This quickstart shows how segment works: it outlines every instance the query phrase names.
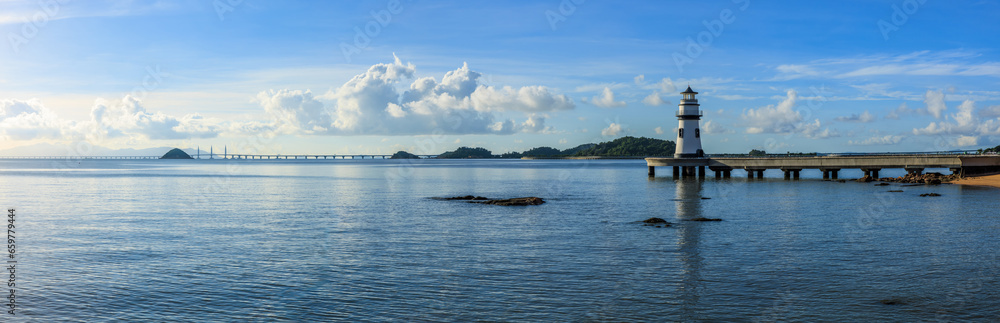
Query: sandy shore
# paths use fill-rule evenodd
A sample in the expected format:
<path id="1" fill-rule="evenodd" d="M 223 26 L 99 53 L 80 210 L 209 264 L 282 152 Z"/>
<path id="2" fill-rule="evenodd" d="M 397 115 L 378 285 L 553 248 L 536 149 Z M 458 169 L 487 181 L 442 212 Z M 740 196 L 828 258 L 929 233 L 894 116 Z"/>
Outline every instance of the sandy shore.
<path id="1" fill-rule="evenodd" d="M 965 185 L 988 186 L 1000 188 L 1000 175 L 990 175 L 986 176 L 970 177 L 955 181 L 951 183 Z"/>

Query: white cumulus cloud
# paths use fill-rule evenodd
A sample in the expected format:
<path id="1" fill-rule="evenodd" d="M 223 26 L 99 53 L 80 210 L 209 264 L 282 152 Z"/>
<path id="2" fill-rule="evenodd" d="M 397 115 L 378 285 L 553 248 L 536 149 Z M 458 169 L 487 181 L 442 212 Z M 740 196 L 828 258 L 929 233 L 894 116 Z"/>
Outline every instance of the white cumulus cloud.
<path id="1" fill-rule="evenodd" d="M 701 127 L 702 133 L 707 134 L 723 134 L 732 133 L 733 130 L 722 126 L 710 120 L 704 123 Z"/>
<path id="2" fill-rule="evenodd" d="M 793 109 L 797 104 L 798 96 L 795 90 L 789 90 L 786 97 L 777 106 L 770 105 L 756 109 L 749 109 L 745 110 L 741 117 L 746 125 L 746 133 L 754 134 L 765 133 L 788 134 L 801 134 L 813 139 L 818 139 L 834 137 L 838 137 L 839 133 L 828 128 L 822 128 L 820 121 L 816 119 L 812 122 L 805 122 L 800 112 Z"/>
<path id="3" fill-rule="evenodd" d="M 796 106 L 797 94 L 795 90 L 789 90 L 785 99 L 776 106 L 770 105 L 756 109 L 749 109 L 745 110 L 741 117 L 748 126 L 746 130 L 747 133 L 787 133 L 794 132 L 800 126 L 802 119 L 801 113 L 792 109 Z"/>
<path id="4" fill-rule="evenodd" d="M 894 135 L 887 135 L 885 136 L 876 136 L 868 138 L 864 140 L 859 141 L 849 140 L 848 143 L 850 145 L 890 145 L 897 144 L 903 140 L 904 136 Z"/>
<path id="5" fill-rule="evenodd" d="M 858 114 L 853 114 L 850 116 L 844 116 L 835 118 L 836 121 L 845 122 L 868 123 L 874 121 L 875 119 L 874 115 L 873 115 L 867 111 L 862 112 L 864 113 Z"/>
<path id="6" fill-rule="evenodd" d="M 624 131 L 623 127 L 619 124 L 615 123 L 611 123 L 608 127 L 602 130 L 601 134 L 604 136 L 617 136 L 622 133 L 624 132 Z"/>
<path id="7" fill-rule="evenodd" d="M 544 86 L 504 87 L 485 86 L 479 83 L 481 74 L 470 69 L 468 64 L 447 73 L 438 81 L 432 77 L 424 77 L 413 80 L 404 92 L 397 89 L 415 76 L 416 68 L 413 64 L 404 64 L 397 56 L 393 63 L 376 64 L 338 88 L 324 95 L 322 99 L 313 97 L 309 92 L 285 90 L 261 92 L 257 99 L 272 118 L 277 130 L 284 133 L 336 135 L 396 135 L 442 133 L 459 134 L 508 134 L 516 132 L 544 132 L 551 129 L 544 125 L 545 118 L 540 113 L 572 109 L 576 106 L 566 95 L 556 94 Z M 511 119 L 500 119 L 498 113 L 522 112 L 528 117 L 524 122 L 516 123 Z"/>
<path id="8" fill-rule="evenodd" d="M 127 94 L 119 101 L 108 102 L 102 99 L 97 100 L 91 110 L 91 121 L 95 125 L 109 137 L 127 136 L 132 137 L 143 137 L 147 139 L 176 139 L 199 138 L 212 138 L 218 135 L 219 129 L 217 125 L 218 121 L 208 120 L 197 114 L 186 115 L 179 118 L 159 112 L 148 112 L 143 106 L 141 101 Z"/>
<path id="9" fill-rule="evenodd" d="M 936 91 L 928 90 L 925 95 L 925 102 L 927 111 L 936 118 L 940 119 L 942 114 L 947 108 L 944 102 L 944 94 L 940 91 Z"/>
<path id="10" fill-rule="evenodd" d="M 664 105 L 668 103 L 662 98 L 659 92 L 653 92 L 653 93 L 643 99 L 643 103 L 650 106 L 657 106 Z"/>
<path id="11" fill-rule="evenodd" d="M 0 137 L 10 140 L 52 139 L 59 138 L 63 135 L 63 129 L 70 125 L 66 122 L 61 120 L 37 99 L 26 100 L 28 101 L 6 99 L 0 101 Z"/>
<path id="12" fill-rule="evenodd" d="M 613 92 L 609 87 L 605 87 L 602 92 L 602 96 L 596 96 L 591 99 L 590 102 L 599 107 L 606 108 L 612 108 L 623 107 L 627 104 L 623 101 L 617 101 Z"/>

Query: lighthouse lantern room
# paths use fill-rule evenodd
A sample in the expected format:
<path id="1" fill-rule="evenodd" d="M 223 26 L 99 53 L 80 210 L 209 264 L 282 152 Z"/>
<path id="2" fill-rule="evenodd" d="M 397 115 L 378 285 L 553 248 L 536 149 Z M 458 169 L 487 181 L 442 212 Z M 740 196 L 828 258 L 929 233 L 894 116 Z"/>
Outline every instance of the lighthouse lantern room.
<path id="1" fill-rule="evenodd" d="M 699 124 L 702 114 L 699 110 L 700 106 L 695 96 L 699 93 L 693 91 L 689 86 L 682 94 L 682 98 L 679 104 L 679 110 L 676 114 L 678 121 L 678 127 L 676 143 L 675 158 L 699 158 L 704 157 L 704 153 L 702 149 Z"/>

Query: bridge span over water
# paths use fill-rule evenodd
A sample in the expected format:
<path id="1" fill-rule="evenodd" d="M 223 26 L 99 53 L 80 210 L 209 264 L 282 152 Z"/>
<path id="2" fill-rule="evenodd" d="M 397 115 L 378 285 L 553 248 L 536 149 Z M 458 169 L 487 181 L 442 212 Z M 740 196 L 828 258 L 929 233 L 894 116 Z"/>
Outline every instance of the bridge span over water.
<path id="1" fill-rule="evenodd" d="M 191 159 L 239 160 L 324 160 L 347 159 L 390 159 L 393 155 L 373 155 L 369 154 L 361 155 L 317 155 L 313 154 L 283 155 L 238 154 L 230 154 L 228 155 L 217 155 L 210 157 L 197 157 Z M 161 156 L 0 156 L 0 159 L 29 159 L 52 160 L 88 160 L 97 159 L 101 160 L 114 159 L 161 159 Z M 434 158 L 438 155 L 414 155 L 423 158 Z"/>
<path id="2" fill-rule="evenodd" d="M 762 177 L 765 170 L 775 169 L 783 171 L 785 179 L 798 179 L 800 171 L 807 169 L 817 169 L 823 172 L 823 178 L 837 179 L 840 169 L 861 169 L 867 175 L 877 178 L 881 169 L 904 169 L 909 173 L 921 174 L 927 168 L 948 168 L 953 174 L 970 175 L 983 174 L 1000 172 L 1000 156 L 992 155 L 872 155 L 842 156 L 832 155 L 830 156 L 799 156 L 725 157 L 687 158 L 646 158 L 649 176 L 655 176 L 655 167 L 667 166 L 672 168 L 674 178 L 692 176 L 705 177 L 706 168 L 714 172 L 716 178 L 729 178 L 733 170 L 746 171 L 749 178 Z"/>

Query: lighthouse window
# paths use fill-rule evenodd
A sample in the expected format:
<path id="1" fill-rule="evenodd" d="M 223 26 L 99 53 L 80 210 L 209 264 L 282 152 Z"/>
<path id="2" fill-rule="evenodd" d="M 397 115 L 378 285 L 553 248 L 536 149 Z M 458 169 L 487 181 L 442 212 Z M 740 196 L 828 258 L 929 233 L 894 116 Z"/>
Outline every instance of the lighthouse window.
<path id="1" fill-rule="evenodd" d="M 697 128 L 695 130 L 695 136 L 696 138 L 700 138 L 700 130 L 701 129 Z"/>
<path id="2" fill-rule="evenodd" d="M 683 128 L 679 128 L 679 132 L 678 134 L 679 138 L 683 138 L 684 136 L 684 130 Z"/>

